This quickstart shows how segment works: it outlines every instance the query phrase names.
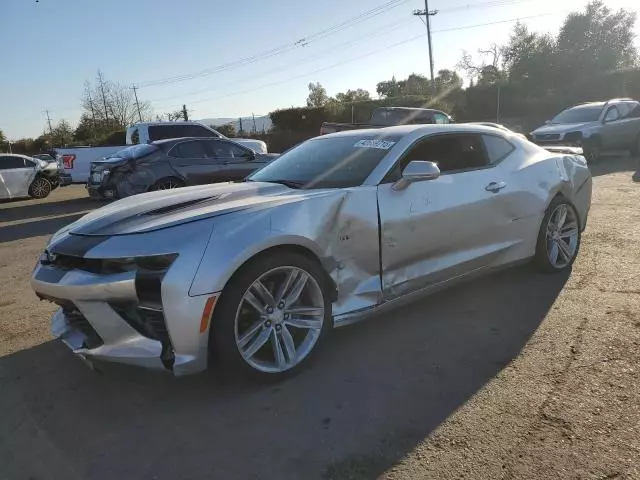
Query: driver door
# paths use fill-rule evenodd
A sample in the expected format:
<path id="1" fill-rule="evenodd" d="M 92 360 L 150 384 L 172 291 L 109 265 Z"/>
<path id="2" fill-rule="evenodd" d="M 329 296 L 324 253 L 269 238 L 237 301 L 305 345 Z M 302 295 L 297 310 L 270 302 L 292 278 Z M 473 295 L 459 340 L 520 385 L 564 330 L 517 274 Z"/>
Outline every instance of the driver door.
<path id="1" fill-rule="evenodd" d="M 620 121 L 621 115 L 617 106 L 613 105 L 608 108 L 603 120 L 603 124 L 601 129 L 602 149 L 619 149 L 623 148 L 624 133 L 624 128 Z"/>
<path id="2" fill-rule="evenodd" d="M 36 174 L 36 168 L 33 163 L 19 156 L 10 155 L 0 156 L 0 198 L 10 198 L 24 196 L 28 196 L 29 187 Z"/>
<path id="3" fill-rule="evenodd" d="M 428 137 L 410 149 L 378 188 L 378 197 L 381 237 L 381 271 L 383 297 L 389 300 L 410 292 L 449 280 L 489 265 L 514 242 L 509 241 L 511 222 L 505 218 L 503 203 L 509 195 L 508 173 L 500 164 L 492 165 L 488 159 L 481 134 L 448 134 Z M 394 190 L 394 182 L 400 178 L 402 169 L 412 160 L 431 161 L 439 165 L 442 174 L 437 179 L 411 183 L 403 190 Z"/>

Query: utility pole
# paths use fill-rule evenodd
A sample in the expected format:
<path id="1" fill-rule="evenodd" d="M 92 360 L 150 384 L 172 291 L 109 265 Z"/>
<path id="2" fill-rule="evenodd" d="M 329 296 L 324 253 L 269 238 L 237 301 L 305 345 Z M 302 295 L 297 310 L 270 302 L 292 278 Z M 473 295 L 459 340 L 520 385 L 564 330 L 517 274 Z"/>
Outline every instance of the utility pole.
<path id="1" fill-rule="evenodd" d="M 436 92 L 436 88 L 434 72 L 434 65 L 432 47 L 431 29 L 430 20 L 430 16 L 435 16 L 438 12 L 438 10 L 429 10 L 428 4 L 428 0 L 425 0 L 425 10 L 414 10 L 413 15 L 420 17 L 423 16 L 425 17 L 425 22 L 427 29 L 429 56 L 430 71 L 432 88 L 435 97 Z"/>
<path id="2" fill-rule="evenodd" d="M 188 121 L 188 114 L 187 109 L 185 104 L 183 104 L 182 113 L 184 121 Z"/>
<path id="3" fill-rule="evenodd" d="M 256 123 L 255 120 L 255 116 L 253 112 L 252 111 L 253 127 L 253 133 L 257 133 Z"/>
<path id="4" fill-rule="evenodd" d="M 239 117 L 239 133 L 243 132 L 243 128 L 242 119 L 243 118 Z"/>
<path id="5" fill-rule="evenodd" d="M 134 93 L 135 100 L 138 113 L 139 117 L 139 121 L 142 122 L 141 112 L 137 95 L 137 88 L 139 88 L 135 85 L 134 85 L 131 87 Z"/>
<path id="6" fill-rule="evenodd" d="M 45 110 L 46 113 L 49 130 L 49 133 L 52 135 L 53 132 L 52 131 L 51 118 L 50 120 L 49 111 L 47 110 Z"/>

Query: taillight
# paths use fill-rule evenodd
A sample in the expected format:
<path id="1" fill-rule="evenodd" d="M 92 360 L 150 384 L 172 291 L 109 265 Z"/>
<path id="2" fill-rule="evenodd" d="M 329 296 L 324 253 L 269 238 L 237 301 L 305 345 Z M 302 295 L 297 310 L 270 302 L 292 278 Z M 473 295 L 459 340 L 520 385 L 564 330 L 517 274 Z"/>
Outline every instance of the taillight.
<path id="1" fill-rule="evenodd" d="M 63 154 L 62 157 L 65 170 L 66 169 L 73 169 L 73 165 L 76 158 L 76 154 Z"/>

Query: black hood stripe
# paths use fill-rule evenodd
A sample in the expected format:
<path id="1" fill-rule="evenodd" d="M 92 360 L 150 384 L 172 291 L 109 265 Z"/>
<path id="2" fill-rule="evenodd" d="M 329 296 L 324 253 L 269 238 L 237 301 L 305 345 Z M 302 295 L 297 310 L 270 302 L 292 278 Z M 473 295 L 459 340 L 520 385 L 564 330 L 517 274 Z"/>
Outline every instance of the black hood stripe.
<path id="1" fill-rule="evenodd" d="M 88 251 L 109 239 L 109 236 L 94 236 L 84 235 L 70 234 L 50 248 L 50 253 L 60 254 L 78 257 L 84 257 Z"/>

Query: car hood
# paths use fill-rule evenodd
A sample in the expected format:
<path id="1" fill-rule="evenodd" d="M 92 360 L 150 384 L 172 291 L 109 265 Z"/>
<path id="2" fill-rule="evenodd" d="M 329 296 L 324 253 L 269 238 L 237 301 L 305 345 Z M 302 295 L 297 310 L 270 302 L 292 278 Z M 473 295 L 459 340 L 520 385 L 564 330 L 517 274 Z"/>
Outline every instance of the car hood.
<path id="1" fill-rule="evenodd" d="M 122 199 L 88 214 L 59 232 L 55 236 L 65 232 L 78 235 L 123 235 L 147 232 L 170 227 L 189 222 L 251 209 L 269 208 L 284 203 L 301 201 L 312 196 L 332 194 L 336 190 L 297 190 L 278 184 L 255 182 L 241 182 L 199 186 L 145 193 Z"/>
<path id="2" fill-rule="evenodd" d="M 567 133 L 573 131 L 579 130 L 593 125 L 598 122 L 588 122 L 584 123 L 557 124 L 548 124 L 540 127 L 536 129 L 531 133 L 535 135 L 548 134 L 556 134 Z"/>

